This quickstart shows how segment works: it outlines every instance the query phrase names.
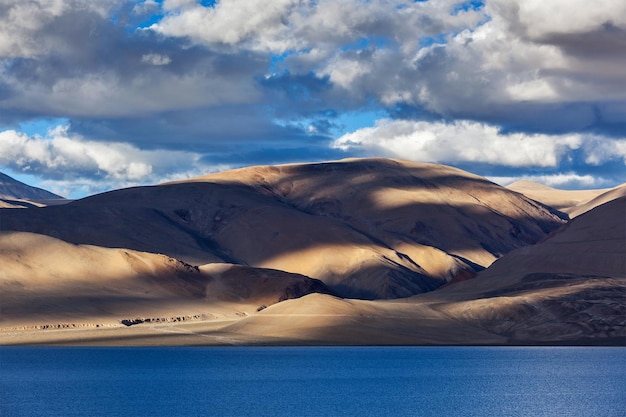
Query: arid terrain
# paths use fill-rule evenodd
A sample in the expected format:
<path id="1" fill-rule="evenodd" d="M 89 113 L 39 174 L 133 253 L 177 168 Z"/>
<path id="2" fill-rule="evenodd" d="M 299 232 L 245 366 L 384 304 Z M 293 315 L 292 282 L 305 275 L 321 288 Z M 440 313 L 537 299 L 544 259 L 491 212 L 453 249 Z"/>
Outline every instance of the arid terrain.
<path id="1" fill-rule="evenodd" d="M 452 167 L 387 159 L 351 159 L 333 162 L 244 168 L 161 185 L 118 190 L 73 201 L 63 201 L 3 176 L 0 206 L 0 344 L 144 345 L 313 344 L 575 344 L 626 345 L 626 186 L 597 190 L 559 190 L 523 180 L 504 188 L 486 179 Z"/>

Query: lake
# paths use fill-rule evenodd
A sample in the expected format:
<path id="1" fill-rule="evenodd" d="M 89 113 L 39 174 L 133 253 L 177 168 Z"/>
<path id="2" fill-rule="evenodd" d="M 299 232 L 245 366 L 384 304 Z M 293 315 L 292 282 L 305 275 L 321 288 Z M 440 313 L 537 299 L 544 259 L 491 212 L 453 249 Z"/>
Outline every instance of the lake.
<path id="1" fill-rule="evenodd" d="M 194 348 L 122 348 L 0 347 L 0 416 L 7 416 L 275 416 L 525 416 L 626 416 L 626 349 L 605 347 L 218 347 Z"/>

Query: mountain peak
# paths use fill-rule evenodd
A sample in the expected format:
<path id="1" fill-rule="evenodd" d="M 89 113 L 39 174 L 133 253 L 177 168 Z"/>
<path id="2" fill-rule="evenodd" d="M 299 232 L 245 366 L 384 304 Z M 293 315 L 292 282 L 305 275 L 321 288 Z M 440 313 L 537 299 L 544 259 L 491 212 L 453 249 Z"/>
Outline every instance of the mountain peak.
<path id="1" fill-rule="evenodd" d="M 62 199 L 64 198 L 46 190 L 28 185 L 0 172 L 0 198 L 5 199 L 28 200 L 41 200 Z"/>

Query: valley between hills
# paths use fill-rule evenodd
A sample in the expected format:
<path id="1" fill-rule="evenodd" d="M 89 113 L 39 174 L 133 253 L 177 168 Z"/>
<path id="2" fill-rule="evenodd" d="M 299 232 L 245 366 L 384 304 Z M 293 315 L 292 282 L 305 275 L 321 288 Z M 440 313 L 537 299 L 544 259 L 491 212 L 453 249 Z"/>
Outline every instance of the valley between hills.
<path id="1" fill-rule="evenodd" d="M 626 345 L 626 185 L 600 190 L 559 190 L 523 180 L 504 188 L 482 177 L 452 167 L 388 159 L 350 159 L 332 162 L 243 168 L 155 186 L 122 189 L 71 201 L 0 176 L 0 344 L 92 345 Z"/>

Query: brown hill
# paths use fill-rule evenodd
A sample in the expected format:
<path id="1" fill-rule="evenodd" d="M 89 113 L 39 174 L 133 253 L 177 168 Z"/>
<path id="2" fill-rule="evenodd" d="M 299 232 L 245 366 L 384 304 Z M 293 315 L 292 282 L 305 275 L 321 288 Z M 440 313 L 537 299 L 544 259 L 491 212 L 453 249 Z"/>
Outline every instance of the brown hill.
<path id="1" fill-rule="evenodd" d="M 613 188 L 588 190 L 563 190 L 524 180 L 520 180 L 507 186 L 508 189 L 518 192 L 536 201 L 554 208 L 567 214 L 571 219 L 599 205 L 612 200 L 621 196 L 626 195 L 626 183 Z"/>
<path id="2" fill-rule="evenodd" d="M 0 208 L 24 208 L 41 207 L 46 204 L 37 203 L 26 200 L 18 200 L 4 199 L 0 199 Z"/>
<path id="3" fill-rule="evenodd" d="M 549 239 L 539 244 L 518 249 L 498 260 L 475 279 L 407 299 L 383 301 L 342 300 L 327 295 L 315 294 L 275 305 L 259 313 L 230 325 L 221 330 L 249 343 L 340 344 L 609 344 L 626 345 L 626 198 L 619 198 L 578 217 Z"/>
<path id="4" fill-rule="evenodd" d="M 525 197 L 469 173 L 445 166 L 378 159 L 365 159 L 328 163 L 249 168 L 204 177 L 179 183 L 114 191 L 59 206 L 33 210 L 5 210 L 0 217 L 0 229 L 33 232 L 53 236 L 72 243 L 124 248 L 167 255 L 195 265 L 223 262 L 282 270 L 321 279 L 340 296 L 363 299 L 404 297 L 432 290 L 454 278 L 470 276 L 510 250 L 539 241 L 564 222 L 553 213 Z"/>
<path id="5" fill-rule="evenodd" d="M 597 207 L 575 218 L 552 237 L 539 244 L 518 249 L 497 261 L 470 283 L 461 283 L 439 291 L 436 297 L 447 302 L 441 310 L 455 317 L 461 317 L 488 330 L 508 337 L 512 342 L 525 343 L 532 341 L 552 342 L 557 341 L 614 339 L 626 345 L 626 201 L 626 197 L 621 197 Z"/>
<path id="6" fill-rule="evenodd" d="M 236 317 L 253 313 L 259 308 L 317 291 L 329 292 L 321 282 L 300 275 L 271 270 L 224 264 L 216 264 L 194 267 L 169 257 L 123 249 L 110 249 L 84 245 L 73 245 L 48 236 L 19 232 L 0 232 L 0 328 L 52 328 L 60 325 L 89 327 L 119 325 L 122 320 L 133 321 L 162 322 Z"/>
<path id="7" fill-rule="evenodd" d="M 281 272 L 220 263 L 195 268 L 165 256 L 137 252 L 125 249 L 109 249 L 71 245 L 48 237 L 21 233 L 4 233 L 0 238 L 0 303 L 3 307 L 1 344 L 29 343 L 178 345 L 241 344 L 626 344 L 626 196 L 599 206 L 579 216 L 536 245 L 519 248 L 502 257 L 473 279 L 409 298 L 371 301 L 339 298 L 331 295 L 307 293 L 325 291 L 320 282 Z M 84 328 L 53 331 L 29 330 L 7 331 L 6 327 L 33 327 L 33 323 L 82 323 Z M 124 328 L 118 322 L 125 317 L 131 323 L 144 320 L 140 325 Z M 89 330 L 96 325 L 112 327 Z M 300 295 L 304 297 L 276 302 Z"/>
<path id="8" fill-rule="evenodd" d="M 572 208 L 568 210 L 568 214 L 573 218 L 603 204 L 619 198 L 626 196 L 626 183 L 625 183 L 600 194 L 594 198 L 584 203 Z"/>
<path id="9" fill-rule="evenodd" d="M 448 166 L 387 159 L 347 159 L 336 162 L 247 168 L 208 175 L 188 181 L 205 181 L 253 187 L 257 192 L 277 199 L 310 214 L 338 219 L 393 248 L 423 247 L 438 248 L 448 253 L 485 267 L 503 254 L 517 247 L 536 242 L 562 220 L 525 198 L 520 197 L 482 177 Z"/>

